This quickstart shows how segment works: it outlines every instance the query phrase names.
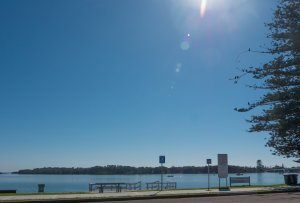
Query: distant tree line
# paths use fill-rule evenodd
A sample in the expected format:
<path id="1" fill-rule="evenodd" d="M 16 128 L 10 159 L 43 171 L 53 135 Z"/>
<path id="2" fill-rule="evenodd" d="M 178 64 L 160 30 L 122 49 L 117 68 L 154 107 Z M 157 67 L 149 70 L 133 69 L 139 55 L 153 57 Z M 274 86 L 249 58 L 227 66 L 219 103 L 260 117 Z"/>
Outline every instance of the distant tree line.
<path id="1" fill-rule="evenodd" d="M 130 166 L 110 165 L 105 166 L 96 166 L 88 168 L 77 168 L 71 167 L 73 168 L 59 167 L 49 167 L 30 169 L 21 170 L 13 173 L 20 174 L 76 174 L 81 175 L 85 174 L 92 175 L 120 175 L 143 174 L 161 174 L 161 167 L 134 167 Z M 176 167 L 163 167 L 163 173 L 168 174 L 194 174 L 207 173 L 207 166 L 190 166 Z M 228 169 L 230 173 L 252 173 L 257 171 L 257 167 L 246 167 L 229 165 Z M 217 173 L 217 166 L 210 166 L 210 173 Z"/>

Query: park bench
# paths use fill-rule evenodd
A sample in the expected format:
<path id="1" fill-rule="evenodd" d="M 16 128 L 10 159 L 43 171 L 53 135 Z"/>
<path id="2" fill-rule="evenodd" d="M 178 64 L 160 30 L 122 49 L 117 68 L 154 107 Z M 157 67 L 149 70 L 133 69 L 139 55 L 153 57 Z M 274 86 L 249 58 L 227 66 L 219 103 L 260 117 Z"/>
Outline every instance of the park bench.
<path id="1" fill-rule="evenodd" d="M 232 184 L 240 184 L 247 183 L 250 187 L 250 176 L 248 177 L 230 177 L 230 186 L 231 188 Z"/>
<path id="2" fill-rule="evenodd" d="M 105 183 L 90 183 L 89 186 L 89 191 L 91 192 L 97 190 L 100 192 L 98 193 L 102 193 L 105 191 L 103 190 L 108 190 L 112 191 L 115 190 L 116 192 L 120 192 L 123 190 L 121 189 L 130 190 L 141 190 L 141 182 L 133 183 L 129 183 L 107 182 Z"/>
<path id="3" fill-rule="evenodd" d="M 111 190 L 111 191 L 115 190 L 117 192 L 121 192 L 122 188 L 122 185 L 125 185 L 125 183 L 91 183 L 93 184 L 89 184 L 89 190 L 90 192 L 96 189 L 97 190 L 99 190 L 99 193 L 103 193 L 105 189 L 107 190 Z"/>
<path id="4" fill-rule="evenodd" d="M 177 187 L 177 183 L 175 182 L 163 182 L 163 183 L 162 185 L 160 181 L 156 181 L 154 182 L 146 183 L 146 186 L 147 190 L 160 190 L 162 186 L 163 189 L 176 189 Z"/>
<path id="5" fill-rule="evenodd" d="M 16 193 L 16 190 L 0 190 L 0 193 Z"/>
<path id="6" fill-rule="evenodd" d="M 126 183 L 125 189 L 128 190 L 141 190 L 142 186 L 141 180 L 140 182 L 134 183 Z"/>

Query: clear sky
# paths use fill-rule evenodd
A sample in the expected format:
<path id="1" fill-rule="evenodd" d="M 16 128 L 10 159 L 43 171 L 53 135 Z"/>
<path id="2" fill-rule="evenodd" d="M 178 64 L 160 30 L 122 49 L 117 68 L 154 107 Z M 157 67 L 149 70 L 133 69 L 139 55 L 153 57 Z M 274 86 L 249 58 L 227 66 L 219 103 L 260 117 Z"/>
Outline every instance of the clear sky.
<path id="1" fill-rule="evenodd" d="M 83 167 L 112 164 L 138 166 L 158 166 L 158 155 L 166 155 L 166 166 L 204 165 L 206 158 L 211 158 L 215 165 L 218 153 L 229 153 L 229 164 L 254 166 L 259 158 L 268 166 L 278 164 L 295 165 L 292 161 L 272 155 L 268 148 L 264 147 L 266 134 L 254 134 L 246 132 L 249 124 L 244 121 L 252 114 L 236 113 L 234 107 L 242 107 L 259 96 L 262 92 L 250 90 L 244 86 L 254 82 L 246 78 L 236 85 L 228 79 L 239 73 L 238 68 L 253 65 L 260 65 L 271 57 L 252 53 L 241 53 L 249 49 L 260 49 L 270 44 L 266 37 L 269 31 L 263 24 L 272 20 L 272 14 L 277 2 L 273 0 L 181 0 L 68 0 L 25 0 L 0 0 L 0 171 L 12 171 L 20 169 L 50 166 Z"/>

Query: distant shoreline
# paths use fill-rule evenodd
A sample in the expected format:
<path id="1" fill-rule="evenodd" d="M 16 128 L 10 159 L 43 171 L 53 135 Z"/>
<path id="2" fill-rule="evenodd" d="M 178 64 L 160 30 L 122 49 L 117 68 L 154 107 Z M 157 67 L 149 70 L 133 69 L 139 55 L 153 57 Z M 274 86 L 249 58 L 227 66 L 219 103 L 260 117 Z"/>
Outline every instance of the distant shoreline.
<path id="1" fill-rule="evenodd" d="M 13 172 L 13 174 L 43 174 L 52 175 L 50 174 L 59 175 L 118 175 L 132 175 L 161 174 L 161 170 L 165 174 L 207 174 L 207 166 L 198 166 L 168 167 L 137 167 L 127 166 L 111 165 L 106 166 L 96 166 L 87 168 L 61 167 L 45 167 L 41 168 L 29 169 L 20 170 L 16 172 Z M 258 171 L 256 167 L 252 167 L 240 166 L 228 165 L 228 173 L 238 173 L 236 174 L 249 173 L 263 172 L 271 168 L 263 168 L 263 170 Z M 217 173 L 217 166 L 210 166 L 210 173 Z"/>

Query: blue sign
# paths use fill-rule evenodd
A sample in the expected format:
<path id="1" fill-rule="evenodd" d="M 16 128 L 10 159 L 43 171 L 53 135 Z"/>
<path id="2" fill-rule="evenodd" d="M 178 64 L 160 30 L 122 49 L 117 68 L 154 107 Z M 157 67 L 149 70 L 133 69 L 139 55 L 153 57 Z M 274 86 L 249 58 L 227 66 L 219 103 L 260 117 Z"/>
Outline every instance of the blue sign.
<path id="1" fill-rule="evenodd" d="M 165 156 L 159 156 L 159 163 L 163 164 L 164 162 L 165 164 Z"/>
<path id="2" fill-rule="evenodd" d="M 211 159 L 207 159 L 207 164 L 211 164 L 212 162 L 212 160 Z"/>

